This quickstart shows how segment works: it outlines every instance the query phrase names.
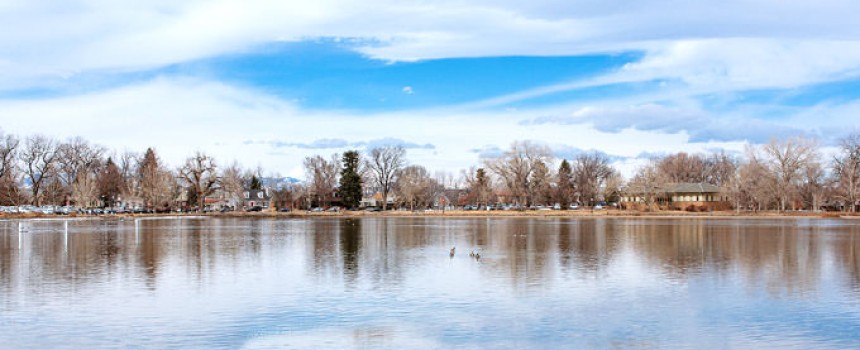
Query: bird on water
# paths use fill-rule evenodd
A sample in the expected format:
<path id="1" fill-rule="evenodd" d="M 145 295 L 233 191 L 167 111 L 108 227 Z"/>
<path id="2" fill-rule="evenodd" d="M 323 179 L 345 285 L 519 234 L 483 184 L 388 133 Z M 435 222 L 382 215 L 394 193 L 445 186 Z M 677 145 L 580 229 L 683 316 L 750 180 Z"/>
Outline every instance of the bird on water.
<path id="1" fill-rule="evenodd" d="M 454 257 L 456 248 L 455 246 L 451 248 L 449 254 L 450 257 Z"/>

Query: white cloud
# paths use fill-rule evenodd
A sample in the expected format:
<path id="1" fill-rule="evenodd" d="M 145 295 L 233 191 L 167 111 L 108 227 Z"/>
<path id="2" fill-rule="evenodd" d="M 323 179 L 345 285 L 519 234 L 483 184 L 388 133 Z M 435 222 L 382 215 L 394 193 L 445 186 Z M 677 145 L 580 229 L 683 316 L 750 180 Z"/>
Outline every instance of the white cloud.
<path id="1" fill-rule="evenodd" d="M 436 170 L 457 171 L 480 163 L 479 155 L 495 149 L 506 149 L 514 140 L 539 140 L 551 145 L 562 145 L 582 149 L 596 149 L 622 157 L 633 157 L 643 151 L 656 152 L 687 147 L 700 148 L 712 145 L 689 146 L 687 135 L 682 132 L 665 134 L 631 129 L 600 131 L 589 125 L 568 125 L 546 124 L 521 126 L 518 122 L 532 115 L 560 114 L 571 107 L 554 107 L 544 110 L 523 110 L 501 115 L 497 113 L 450 110 L 418 110 L 358 115 L 345 112 L 316 112 L 301 109 L 291 103 L 257 92 L 242 89 L 219 83 L 194 79 L 170 79 L 164 78 L 124 88 L 72 97 L 11 101 L 0 101 L 4 131 L 21 135 L 44 134 L 62 139 L 78 135 L 120 152 L 126 150 L 140 152 L 153 146 L 167 162 L 175 166 L 196 150 L 207 152 L 223 163 L 237 161 L 246 166 L 261 165 L 266 170 L 296 177 L 303 176 L 300 166 L 303 157 L 338 150 L 333 148 L 319 148 L 346 144 L 370 146 L 383 143 L 396 143 L 408 146 L 408 161 Z M 280 147 L 270 142 L 246 142 L 249 140 L 275 140 L 295 147 Z"/>
<path id="2" fill-rule="evenodd" d="M 534 89 L 444 110 L 423 110 L 360 115 L 334 111 L 306 111 L 289 102 L 254 91 L 200 79 L 166 78 L 84 95 L 36 100 L 0 100 L 0 119 L 5 130 L 21 134 L 44 133 L 60 137 L 80 135 L 113 148 L 141 150 L 154 145 L 174 165 L 198 148 L 223 158 L 301 176 L 296 164 L 314 147 L 289 151 L 269 144 L 241 144 L 245 140 L 274 140 L 317 147 L 336 139 L 348 142 L 394 138 L 430 147 L 410 149 L 410 160 L 433 168 L 451 170 L 478 163 L 477 153 L 467 152 L 476 148 L 485 153 L 505 148 L 513 140 L 533 139 L 580 149 L 596 149 L 623 157 L 635 157 L 642 152 L 693 151 L 716 147 L 741 148 L 738 139 L 762 140 L 763 136 L 801 131 L 825 136 L 857 128 L 858 103 L 824 104 L 802 111 L 788 109 L 784 117 L 766 119 L 747 106 L 722 114 L 709 112 L 695 102 L 695 95 L 729 93 L 751 89 L 783 89 L 860 76 L 860 26 L 855 25 L 860 3 L 844 0 L 781 3 L 759 0 L 732 0 L 712 3 L 647 0 L 630 3 L 549 0 L 536 2 L 476 0 L 468 3 L 460 1 L 326 0 L 307 2 L 215 0 L 126 2 L 116 1 L 40 1 L 12 2 L 0 0 L 0 23 L 13 30 L 0 31 L 0 91 L 45 86 L 78 74 L 137 71 L 196 59 L 245 51 L 273 42 L 341 38 L 369 57 L 390 61 L 438 58 L 526 55 L 574 55 L 641 50 L 643 59 L 601 76 Z M 563 92 L 613 84 L 663 81 L 647 93 L 539 108 L 519 108 L 500 114 L 486 108 Z M 401 93 L 414 93 L 412 86 L 404 86 Z"/>
<path id="3" fill-rule="evenodd" d="M 136 2 L 79 0 L 62 2 L 32 1 L 0 5 L 0 20 L 8 30 L 0 32 L 0 60 L 6 68 L 0 74 L 0 87 L 37 83 L 48 77 L 59 78 L 89 71 L 145 69 L 194 59 L 252 49 L 261 44 L 328 37 L 357 39 L 358 51 L 382 60 L 409 60 L 434 58 L 523 55 L 570 55 L 644 49 L 649 55 L 640 65 L 630 66 L 627 76 L 648 76 L 649 72 L 668 77 L 691 72 L 703 80 L 684 75 L 691 83 L 727 80 L 741 85 L 750 79 L 752 87 L 772 79 L 772 84 L 795 84 L 857 68 L 860 34 L 854 14 L 860 13 L 860 4 L 852 1 L 834 0 L 811 3 L 785 3 L 775 7 L 771 1 L 732 0 L 716 3 L 683 3 L 649 0 L 621 5 L 607 2 L 549 0 L 534 2 L 496 1 L 411 1 L 375 0 L 365 1 L 325 0 L 306 2 L 217 0 Z M 774 74 L 782 66 L 785 76 Z"/>

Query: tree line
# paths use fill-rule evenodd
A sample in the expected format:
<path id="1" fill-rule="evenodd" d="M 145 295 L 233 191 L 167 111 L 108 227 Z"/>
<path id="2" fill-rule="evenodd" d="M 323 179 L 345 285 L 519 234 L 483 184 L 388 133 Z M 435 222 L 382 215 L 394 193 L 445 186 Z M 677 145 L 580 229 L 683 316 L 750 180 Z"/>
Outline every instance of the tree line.
<path id="1" fill-rule="evenodd" d="M 775 139 L 765 145 L 748 145 L 743 155 L 732 155 L 721 151 L 703 154 L 681 152 L 651 158 L 627 180 L 613 166 L 610 156 L 598 151 L 581 152 L 568 159 L 557 159 L 550 148 L 540 143 L 528 141 L 514 141 L 508 150 L 483 160 L 456 176 L 447 172 L 433 172 L 420 165 L 408 164 L 404 147 L 393 145 L 374 148 L 364 154 L 355 150 L 329 156 L 314 155 L 304 159 L 305 182 L 269 188 L 274 202 L 291 207 L 324 207 L 337 203 L 348 208 L 358 208 L 362 199 L 373 198 L 386 210 L 389 204 L 410 209 L 429 207 L 447 190 L 458 189 L 458 194 L 449 205 L 489 205 L 504 203 L 522 207 L 558 204 L 562 209 L 575 202 L 584 205 L 618 201 L 625 195 L 633 195 L 647 207 L 659 206 L 668 184 L 677 183 L 705 183 L 720 187 L 722 197 L 737 209 L 764 210 L 817 209 L 855 210 L 860 192 L 860 134 L 853 134 L 841 140 L 836 154 L 825 157 L 814 140 L 801 137 Z M 136 198 L 146 207 L 168 209 L 183 205 L 204 209 L 206 198 L 214 196 L 239 206 L 247 189 L 262 189 L 263 169 L 245 169 L 236 163 L 220 166 L 214 158 L 202 152 L 196 152 L 177 168 L 171 168 L 159 158 L 154 148 L 149 148 L 142 153 L 126 152 L 118 154 L 79 137 L 60 141 L 41 135 L 21 137 L 0 131 L 0 205 L 75 205 L 80 207 L 109 206 Z"/>

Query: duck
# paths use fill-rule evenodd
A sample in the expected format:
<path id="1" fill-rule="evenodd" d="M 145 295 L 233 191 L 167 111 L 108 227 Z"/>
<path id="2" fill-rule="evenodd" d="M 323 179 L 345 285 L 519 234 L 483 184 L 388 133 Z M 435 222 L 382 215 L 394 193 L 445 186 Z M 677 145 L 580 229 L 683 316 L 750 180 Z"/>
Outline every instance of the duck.
<path id="1" fill-rule="evenodd" d="M 451 248 L 449 254 L 450 257 L 454 257 L 456 248 L 455 246 Z"/>

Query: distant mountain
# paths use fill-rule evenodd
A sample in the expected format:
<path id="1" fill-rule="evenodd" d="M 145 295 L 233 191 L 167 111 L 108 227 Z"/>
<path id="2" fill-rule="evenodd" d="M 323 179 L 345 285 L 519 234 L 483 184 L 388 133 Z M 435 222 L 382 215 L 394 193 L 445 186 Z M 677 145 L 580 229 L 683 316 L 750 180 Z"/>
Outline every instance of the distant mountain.
<path id="1" fill-rule="evenodd" d="M 261 183 L 264 187 L 277 188 L 281 188 L 290 185 L 300 183 L 302 182 L 302 180 L 290 177 L 261 177 Z"/>

